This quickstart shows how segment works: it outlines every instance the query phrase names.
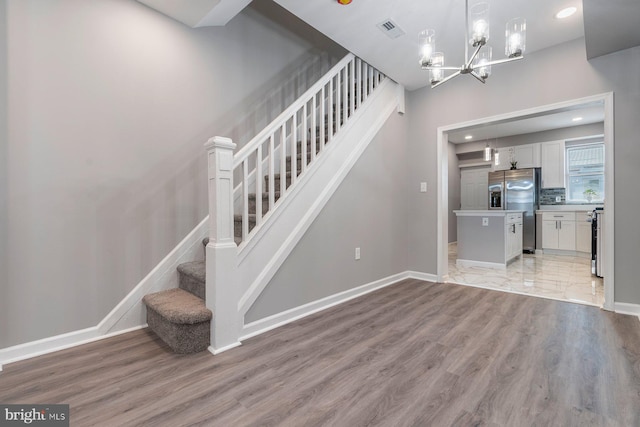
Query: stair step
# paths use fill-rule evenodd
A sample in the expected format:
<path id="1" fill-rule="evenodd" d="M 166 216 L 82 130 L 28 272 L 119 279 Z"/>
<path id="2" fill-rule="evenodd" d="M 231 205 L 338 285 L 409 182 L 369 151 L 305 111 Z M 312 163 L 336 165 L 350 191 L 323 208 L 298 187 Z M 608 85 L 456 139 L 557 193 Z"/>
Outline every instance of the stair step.
<path id="1" fill-rule="evenodd" d="M 263 215 L 267 213 L 269 209 L 269 195 L 268 188 L 264 188 L 262 196 L 262 207 Z M 248 209 L 250 214 L 256 214 L 256 200 L 257 198 L 255 193 L 251 193 L 248 195 L 249 203 Z M 280 191 L 276 191 L 274 194 L 274 204 L 280 197 Z"/>
<path id="2" fill-rule="evenodd" d="M 274 186 L 276 189 L 280 189 L 280 184 L 281 174 L 275 174 L 274 177 Z M 286 184 L 285 184 L 287 188 L 291 185 L 291 171 L 287 171 L 286 174 Z M 264 177 L 265 181 L 265 191 L 268 191 L 269 185 L 269 177 L 268 175 Z M 297 171 L 297 175 L 300 175 L 301 171 L 299 168 Z"/>
<path id="3" fill-rule="evenodd" d="M 157 335 L 176 353 L 193 353 L 206 350 L 210 343 L 210 324 L 213 314 L 206 306 L 203 300 L 184 290 L 177 288 L 167 290 L 147 295 L 142 299 L 147 307 L 147 323 L 150 329 Z"/>
<path id="4" fill-rule="evenodd" d="M 236 214 L 234 217 L 234 234 L 236 238 L 242 238 L 242 215 Z M 249 233 L 255 227 L 256 223 L 256 214 L 249 214 Z"/>
<path id="5" fill-rule="evenodd" d="M 189 292 L 201 299 L 205 299 L 206 291 L 206 268 L 205 261 L 196 261 L 192 262 L 189 262 L 178 265 L 177 269 L 179 273 L 179 288 Z"/>

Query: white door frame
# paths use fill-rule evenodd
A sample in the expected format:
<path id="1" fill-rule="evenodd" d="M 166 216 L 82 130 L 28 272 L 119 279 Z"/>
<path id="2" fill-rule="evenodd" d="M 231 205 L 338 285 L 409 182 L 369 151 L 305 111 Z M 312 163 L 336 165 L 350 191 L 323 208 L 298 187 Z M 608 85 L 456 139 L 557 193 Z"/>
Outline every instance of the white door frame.
<path id="1" fill-rule="evenodd" d="M 593 102 L 603 102 L 604 114 L 605 174 L 605 227 L 607 231 L 605 237 L 605 255 L 607 262 L 606 274 L 603 281 L 605 298 L 603 308 L 610 311 L 614 311 L 614 272 L 614 205 L 614 95 L 612 91 L 602 94 L 571 100 L 474 120 L 438 127 L 437 132 L 437 202 L 437 281 L 442 282 L 446 281 L 448 273 L 448 132 L 463 128 L 512 119 L 516 119 L 522 116 L 531 115 Z"/>

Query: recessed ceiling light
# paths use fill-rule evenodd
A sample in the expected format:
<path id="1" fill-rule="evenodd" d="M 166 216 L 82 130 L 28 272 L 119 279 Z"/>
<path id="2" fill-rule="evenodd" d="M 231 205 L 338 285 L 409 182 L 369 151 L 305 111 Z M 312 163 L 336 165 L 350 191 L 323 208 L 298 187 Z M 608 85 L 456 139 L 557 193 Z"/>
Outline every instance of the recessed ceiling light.
<path id="1" fill-rule="evenodd" d="M 558 19 L 563 19 L 568 17 L 572 15 L 577 11 L 577 7 L 568 7 L 566 8 L 561 10 L 554 16 Z"/>
<path id="2" fill-rule="evenodd" d="M 470 140 L 474 137 L 471 135 L 467 135 L 463 138 L 465 138 L 465 140 Z"/>
<path id="3" fill-rule="evenodd" d="M 583 118 L 581 117 L 575 117 L 571 120 L 574 122 L 577 122 L 583 120 Z"/>

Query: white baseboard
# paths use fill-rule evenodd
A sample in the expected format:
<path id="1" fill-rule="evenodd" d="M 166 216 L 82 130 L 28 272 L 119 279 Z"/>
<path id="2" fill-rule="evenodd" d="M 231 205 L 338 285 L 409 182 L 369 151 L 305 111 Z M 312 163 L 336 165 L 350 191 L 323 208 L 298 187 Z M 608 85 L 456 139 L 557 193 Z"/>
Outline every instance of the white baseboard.
<path id="1" fill-rule="evenodd" d="M 640 304 L 636 304 L 626 303 L 614 302 L 614 311 L 621 314 L 632 315 L 640 317 Z"/>
<path id="2" fill-rule="evenodd" d="M 248 339 L 295 321 L 310 315 L 372 292 L 394 284 L 409 277 L 408 272 L 403 272 L 345 291 L 332 295 L 310 303 L 305 304 L 245 325 L 242 331 L 241 341 Z"/>
<path id="3" fill-rule="evenodd" d="M 178 274 L 176 268 L 181 263 L 204 258 L 204 251 L 201 240 L 207 236 L 208 228 L 208 216 L 197 226 L 143 279 L 136 286 L 100 323 L 96 326 L 18 345 L 0 349 L 0 372 L 3 364 L 7 364 L 84 344 L 146 327 L 146 309 L 141 299 L 147 294 L 177 287 L 178 283 Z"/>
<path id="4" fill-rule="evenodd" d="M 210 345 L 207 349 L 212 355 L 216 355 L 232 349 L 240 346 L 243 344 L 239 341 L 232 344 L 216 349 L 211 346 Z"/>
<path id="5" fill-rule="evenodd" d="M 101 334 L 97 326 L 81 330 L 59 335 L 7 348 L 0 350 L 0 372 L 2 364 L 8 364 L 35 357 L 62 350 L 81 345 L 108 338 L 147 327 L 146 323 L 132 328 L 117 331 L 106 334 Z"/>
<path id="6" fill-rule="evenodd" d="M 433 274 L 426 273 L 413 271 L 410 271 L 406 272 L 408 278 L 409 278 L 426 281 L 431 282 L 438 283 L 438 279 L 437 275 Z"/>

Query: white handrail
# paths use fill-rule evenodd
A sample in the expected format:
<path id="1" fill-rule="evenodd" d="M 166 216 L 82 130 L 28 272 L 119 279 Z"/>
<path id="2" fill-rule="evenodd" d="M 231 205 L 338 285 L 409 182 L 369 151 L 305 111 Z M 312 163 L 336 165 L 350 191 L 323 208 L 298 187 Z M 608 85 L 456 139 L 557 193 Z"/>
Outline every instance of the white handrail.
<path id="1" fill-rule="evenodd" d="M 253 138 L 234 155 L 234 160 L 233 169 L 237 168 L 245 158 L 249 156 L 256 148 L 263 141 L 297 111 L 301 108 L 304 103 L 309 101 L 313 95 L 314 95 L 335 76 L 335 74 L 347 65 L 355 56 L 351 53 L 349 53 L 301 96 Z"/>
<path id="2" fill-rule="evenodd" d="M 239 204 L 234 211 L 240 213 L 241 226 L 236 231 L 242 242 L 241 250 L 273 212 L 291 188 L 295 187 L 298 180 L 324 151 L 325 147 L 341 129 L 367 99 L 385 76 L 373 67 L 349 53 L 232 157 L 231 165 L 232 173 L 242 181 L 234 189 L 234 193 L 240 192 Z"/>

